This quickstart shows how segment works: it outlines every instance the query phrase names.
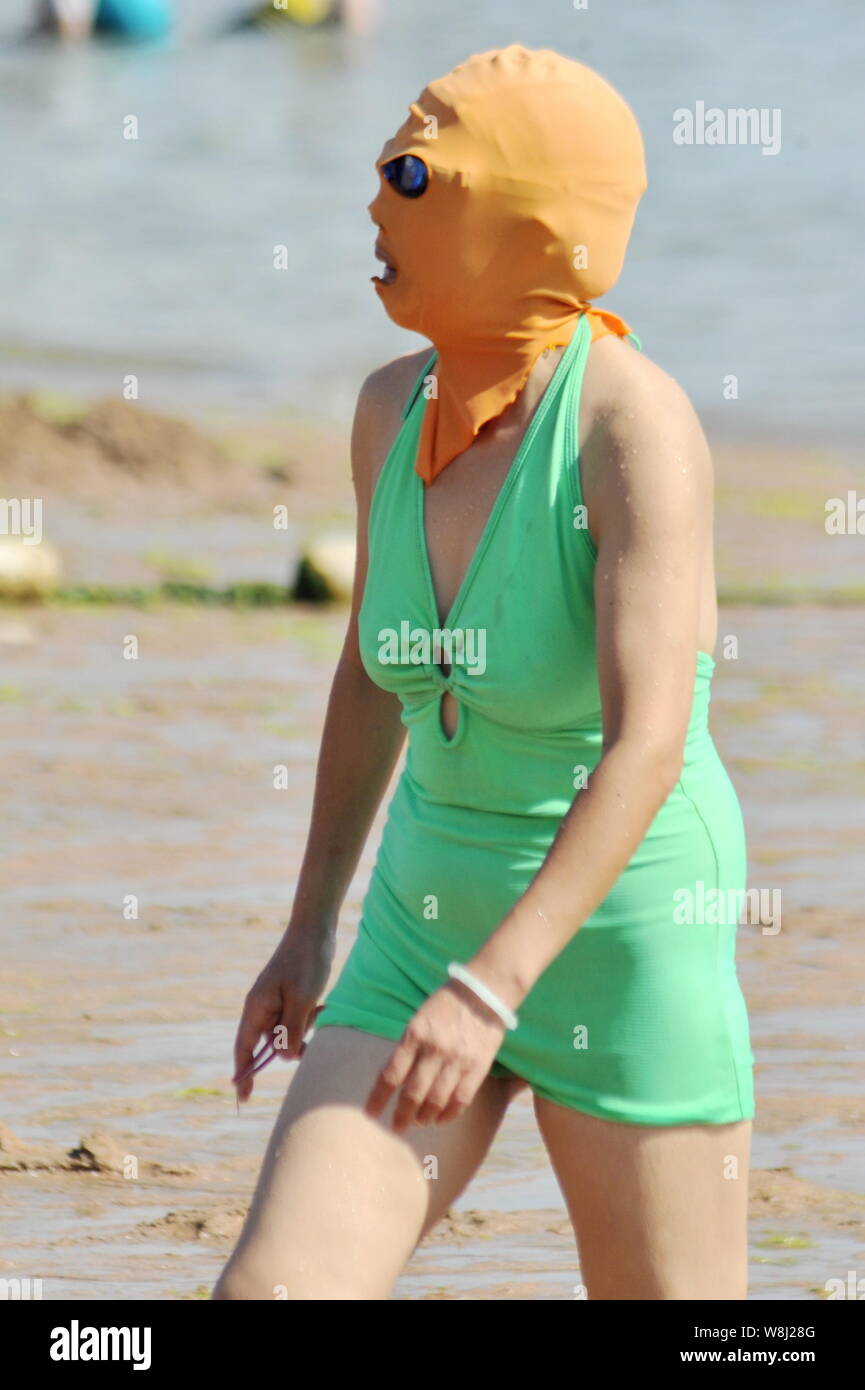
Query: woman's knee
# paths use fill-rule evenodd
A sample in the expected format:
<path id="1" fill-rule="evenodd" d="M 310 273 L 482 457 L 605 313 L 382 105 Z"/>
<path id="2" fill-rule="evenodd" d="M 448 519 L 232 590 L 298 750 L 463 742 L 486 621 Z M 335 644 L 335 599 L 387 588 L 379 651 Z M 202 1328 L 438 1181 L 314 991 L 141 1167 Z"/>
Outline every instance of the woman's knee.
<path id="1" fill-rule="evenodd" d="M 309 1267 L 299 1260 L 289 1262 L 289 1266 L 277 1273 L 264 1271 L 246 1263 L 230 1260 L 212 1290 L 211 1299 L 221 1301 L 295 1301 L 304 1300 L 325 1301 L 382 1299 L 389 1296 L 390 1286 L 386 1289 L 379 1280 L 355 1276 L 347 1269 L 340 1271 L 330 1267 Z"/>
<path id="2" fill-rule="evenodd" d="M 211 1299 L 218 1301 L 261 1301 L 273 1299 L 274 1295 L 266 1291 L 262 1281 L 249 1271 L 230 1261 L 221 1274 L 212 1291 Z"/>
<path id="3" fill-rule="evenodd" d="M 257 1265 L 253 1262 L 231 1257 L 213 1288 L 211 1299 L 219 1301 L 277 1301 L 301 1297 L 298 1286 L 300 1282 L 294 1272 L 282 1271 L 278 1274 Z M 317 1294 L 305 1295 L 315 1297 L 321 1296 Z"/>

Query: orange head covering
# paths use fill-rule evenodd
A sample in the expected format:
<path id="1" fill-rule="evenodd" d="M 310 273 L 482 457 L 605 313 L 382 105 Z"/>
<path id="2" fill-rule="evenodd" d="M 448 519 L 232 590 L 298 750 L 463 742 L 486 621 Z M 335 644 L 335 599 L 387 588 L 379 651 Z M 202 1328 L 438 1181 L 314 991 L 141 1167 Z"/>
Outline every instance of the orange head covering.
<path id="1" fill-rule="evenodd" d="M 516 45 L 472 57 L 429 85 L 409 108 L 410 117 L 382 150 L 376 167 L 407 153 L 424 161 L 430 182 L 420 197 L 405 197 L 380 174 L 380 190 L 368 209 L 381 230 L 382 248 L 396 271 L 395 279 L 373 281 L 391 319 L 429 338 L 437 350 L 436 393 L 426 406 L 415 468 L 427 484 L 472 443 L 480 428 L 515 400 L 543 349 L 568 343 L 583 312 L 590 315 L 593 337 L 630 332 L 621 318 L 587 304 L 610 289 L 619 276 L 638 201 L 647 186 L 642 141 L 636 118 L 619 94 L 593 70 L 550 51 L 534 51 Z"/>

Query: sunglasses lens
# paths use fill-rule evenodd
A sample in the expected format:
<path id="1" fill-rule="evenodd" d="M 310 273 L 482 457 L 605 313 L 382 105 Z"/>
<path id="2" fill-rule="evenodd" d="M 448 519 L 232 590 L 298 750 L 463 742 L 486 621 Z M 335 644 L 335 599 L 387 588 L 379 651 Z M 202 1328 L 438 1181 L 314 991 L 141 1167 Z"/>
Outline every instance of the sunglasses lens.
<path id="1" fill-rule="evenodd" d="M 388 162 L 381 167 L 382 174 L 401 195 L 412 198 L 419 197 L 426 189 L 429 177 L 427 168 L 422 160 L 412 155 L 404 155 Z"/>

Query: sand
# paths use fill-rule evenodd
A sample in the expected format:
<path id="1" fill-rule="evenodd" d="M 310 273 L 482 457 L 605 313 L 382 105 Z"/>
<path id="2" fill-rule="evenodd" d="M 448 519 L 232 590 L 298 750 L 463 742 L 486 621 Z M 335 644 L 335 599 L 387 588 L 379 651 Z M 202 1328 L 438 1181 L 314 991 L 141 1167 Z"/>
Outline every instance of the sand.
<path id="1" fill-rule="evenodd" d="M 0 784 L 2 927 L 0 1197 L 0 1276 L 41 1278 L 46 1300 L 205 1298 L 235 1238 L 290 1068 L 269 1067 L 240 1117 L 229 1084 L 231 1043 L 243 994 L 280 935 L 302 854 L 324 702 L 345 627 L 345 611 L 300 605 L 250 612 L 164 605 L 149 609 L 83 606 L 0 609 L 0 721 L 5 775 Z M 775 936 L 744 926 L 739 957 L 757 1054 L 758 1113 L 751 1180 L 752 1299 L 825 1298 L 827 1283 L 865 1265 L 861 990 L 865 949 L 857 918 L 861 882 L 862 676 L 852 657 L 865 635 L 861 608 L 725 608 L 721 630 L 739 637 L 739 659 L 718 661 L 712 727 L 742 799 L 749 831 L 752 881 L 783 892 L 783 929 Z M 217 577 L 286 572 L 298 536 L 313 520 L 352 516 L 342 453 L 293 439 L 302 460 L 291 475 L 292 428 L 272 424 L 243 446 L 210 440 L 201 426 L 138 419 L 101 405 L 57 424 L 20 400 L 1 409 L 0 492 L 46 485 L 48 533 L 62 544 L 68 579 L 159 571 L 147 554 L 171 541 L 176 558 L 210 558 Z M 572 1235 L 524 1095 L 516 1099 L 482 1173 L 417 1253 L 395 1291 L 398 1299 L 571 1299 L 581 1280 Z M 825 579 L 827 550 L 812 518 L 802 520 L 812 549 L 772 521 L 758 523 L 773 573 Z M 723 580 L 761 571 L 740 494 L 719 516 Z M 337 967 L 349 948 L 383 819 L 379 816 L 342 915 Z M 724 485 L 733 490 L 737 471 L 768 494 L 777 475 L 773 455 L 751 450 L 726 467 Z M 297 531 L 275 537 L 269 516 L 275 497 L 285 498 Z M 788 470 L 794 495 L 817 495 L 802 461 Z M 289 767 L 289 790 L 271 790 L 275 763 Z M 845 463 L 836 460 L 819 486 L 841 485 Z M 127 636 L 138 638 L 139 659 L 123 660 Z M 274 475 L 276 439 L 287 472 Z"/>

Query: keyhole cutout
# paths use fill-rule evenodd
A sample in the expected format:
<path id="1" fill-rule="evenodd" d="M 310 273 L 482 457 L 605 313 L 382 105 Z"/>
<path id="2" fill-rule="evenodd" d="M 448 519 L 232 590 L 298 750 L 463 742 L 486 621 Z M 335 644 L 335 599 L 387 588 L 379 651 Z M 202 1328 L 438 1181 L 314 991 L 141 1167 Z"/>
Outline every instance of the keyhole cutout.
<path id="1" fill-rule="evenodd" d="M 442 731 L 448 742 L 453 741 L 457 731 L 460 712 L 458 702 L 450 692 L 443 691 L 439 705 L 439 718 Z"/>

